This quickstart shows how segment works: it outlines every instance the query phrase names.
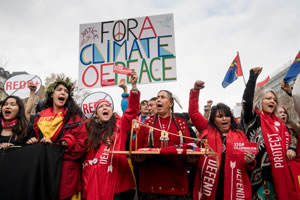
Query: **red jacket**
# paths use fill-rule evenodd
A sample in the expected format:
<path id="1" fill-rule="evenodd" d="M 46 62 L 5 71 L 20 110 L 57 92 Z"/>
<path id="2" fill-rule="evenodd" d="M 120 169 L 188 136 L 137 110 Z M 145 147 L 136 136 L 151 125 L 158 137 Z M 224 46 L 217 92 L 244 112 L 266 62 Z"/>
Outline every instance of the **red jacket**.
<path id="1" fill-rule="evenodd" d="M 83 198 L 87 198 L 89 200 L 97 199 L 105 200 L 109 200 L 113 199 L 115 194 L 126 191 L 135 187 L 134 179 L 129 165 L 128 160 L 126 155 L 116 154 L 109 154 L 105 151 L 125 151 L 125 145 L 127 136 L 131 129 L 131 124 L 133 119 L 135 119 L 138 114 L 139 110 L 139 100 L 140 94 L 135 93 L 131 93 L 129 99 L 129 107 L 124 113 L 122 117 L 117 116 L 116 127 L 118 127 L 114 130 L 113 141 L 109 148 L 104 144 L 106 143 L 101 143 L 97 151 L 90 150 L 87 154 L 83 166 Z"/>
<path id="2" fill-rule="evenodd" d="M 189 107 L 189 114 L 193 123 L 199 132 L 202 132 L 200 139 L 205 138 L 212 149 L 218 153 L 219 166 L 209 165 L 206 163 L 217 163 L 215 158 L 208 156 L 202 156 L 199 161 L 195 180 L 193 198 L 194 199 L 208 200 L 215 199 L 215 195 L 217 188 L 220 170 L 221 156 L 223 145 L 221 135 L 215 128 L 209 125 L 208 121 L 199 111 L 199 91 L 195 91 L 191 88 L 190 92 Z M 239 197 L 244 197 L 240 199 L 251 199 L 251 187 L 249 178 L 246 169 L 253 169 L 256 165 L 247 165 L 244 159 L 244 154 L 233 154 L 233 143 L 238 142 L 248 142 L 247 138 L 241 130 L 229 130 L 229 131 L 226 141 L 226 149 L 225 164 L 224 173 L 225 180 L 224 181 L 224 199 L 239 199 Z M 210 182 L 206 181 L 210 179 Z"/>
<path id="3" fill-rule="evenodd" d="M 74 120 L 72 116 L 66 124 L 65 123 L 62 129 L 63 133 L 62 137 L 59 141 L 65 140 L 68 144 L 68 148 L 65 149 L 64 158 L 62 165 L 59 193 L 59 200 L 68 198 L 81 190 L 81 179 L 80 174 L 81 168 L 81 164 L 79 160 L 85 152 L 86 150 L 87 133 L 84 124 L 84 122 L 80 116 L 76 115 Z M 35 120 L 34 126 L 33 128 L 35 132 L 38 139 L 40 139 L 40 130 L 37 124 L 41 116 L 37 116 Z"/>
<path id="4" fill-rule="evenodd" d="M 188 194 L 188 182 L 187 165 L 184 159 L 178 159 L 178 155 L 174 156 L 154 155 L 152 156 L 147 156 L 147 158 L 144 162 L 139 164 L 139 191 L 146 193 L 164 194 L 175 195 L 184 195 Z M 155 122 L 154 127 L 158 129 L 163 129 L 165 126 L 165 130 L 171 133 L 178 134 L 178 131 L 176 126 L 172 119 L 170 122 L 170 117 L 166 117 L 168 118 L 158 120 Z M 138 148 L 147 148 L 149 141 L 149 128 L 141 125 L 138 135 Z M 188 128 L 184 120 L 178 117 L 175 117 L 180 130 L 182 131 L 183 136 L 190 136 Z M 154 148 L 161 148 L 161 142 L 160 140 L 161 132 L 154 129 L 153 133 L 153 137 Z M 171 135 L 169 135 L 168 146 L 174 146 L 180 144 L 180 137 Z M 153 126 L 153 117 L 149 119 L 144 122 L 149 126 Z M 193 141 L 189 139 L 184 139 L 184 143 L 188 143 Z"/>

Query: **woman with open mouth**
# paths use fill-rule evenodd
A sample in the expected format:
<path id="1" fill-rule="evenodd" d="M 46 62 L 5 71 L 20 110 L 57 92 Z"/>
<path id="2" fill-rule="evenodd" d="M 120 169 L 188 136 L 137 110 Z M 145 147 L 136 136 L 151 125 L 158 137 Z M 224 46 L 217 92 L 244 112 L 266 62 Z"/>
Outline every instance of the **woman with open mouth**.
<path id="1" fill-rule="evenodd" d="M 137 77 L 136 72 L 132 72 L 131 76 L 132 88 L 129 97 L 128 106 L 122 117 L 113 112 L 112 107 L 112 103 L 106 99 L 101 99 L 97 101 L 95 108 L 95 115 L 85 123 L 88 131 L 88 151 L 83 164 L 83 198 L 89 200 L 111 200 L 115 199 L 120 200 L 124 200 L 133 199 L 135 192 L 135 182 L 126 155 L 112 154 L 106 152 L 109 151 L 125 151 L 125 145 L 127 136 L 131 129 L 132 120 L 137 118 L 139 111 L 139 106 L 140 92 L 136 89 Z"/>
<path id="2" fill-rule="evenodd" d="M 19 97 L 13 96 L 9 96 L 2 102 L 1 107 L 0 118 L 1 122 L 0 133 L 1 133 L 0 138 L 0 149 L 5 150 L 14 145 L 21 146 L 25 145 L 29 138 L 34 137 L 34 133 L 30 127 L 29 126 L 29 122 L 25 115 L 25 109 L 22 101 Z"/>
<path id="3" fill-rule="evenodd" d="M 194 188 L 193 199 L 209 200 L 218 199 L 240 199 L 251 200 L 251 185 L 248 176 L 247 171 L 253 169 L 255 165 L 255 155 L 248 152 L 235 152 L 234 148 L 236 145 L 248 143 L 248 139 L 242 131 L 238 129 L 232 113 L 229 107 L 223 103 L 219 103 L 211 108 L 210 115 L 208 121 L 199 111 L 199 104 L 198 106 L 200 89 L 204 88 L 204 81 L 196 81 L 193 89 L 190 90 L 189 109 L 189 114 L 192 122 L 200 133 L 200 139 L 206 139 L 208 144 L 212 149 L 214 151 L 218 153 L 218 157 L 208 156 L 201 156 L 198 162 L 198 166 Z"/>
<path id="4" fill-rule="evenodd" d="M 250 176 L 250 180 L 252 187 L 252 199 L 277 199 L 281 200 L 288 199 L 296 199 L 294 188 L 292 180 L 287 163 L 287 159 L 293 159 L 296 154 L 293 150 L 289 148 L 291 142 L 291 138 L 289 133 L 283 122 L 274 114 L 278 105 L 278 100 L 274 90 L 260 90 L 253 104 L 256 82 L 257 78 L 262 71 L 262 67 L 257 67 L 250 70 L 250 76 L 243 95 L 242 110 L 241 123 L 246 135 L 250 142 L 256 142 L 258 146 L 258 153 L 256 158 L 257 164 L 252 172 Z"/>
<path id="5" fill-rule="evenodd" d="M 62 165 L 58 200 L 70 199 L 81 191 L 81 181 L 80 174 L 81 168 L 80 159 L 86 151 L 86 147 L 87 134 L 80 108 L 76 104 L 72 97 L 73 84 L 69 78 L 58 77 L 55 82 L 49 85 L 46 90 L 46 99 L 43 110 L 37 115 L 33 128 L 36 134 L 37 139 L 29 141 L 36 144 L 37 140 L 44 143 L 52 143 L 64 146 L 64 157 Z"/>
<path id="6" fill-rule="evenodd" d="M 188 181 L 187 164 L 185 160 L 177 158 L 177 152 L 175 147 L 179 147 L 186 143 L 193 142 L 192 139 L 183 138 L 184 135 L 190 137 L 189 131 L 184 119 L 174 116 L 174 98 L 171 92 L 162 89 L 157 95 L 156 104 L 157 108 L 155 116 L 148 119 L 144 122 L 147 126 L 153 127 L 156 129 L 151 129 L 141 125 L 138 135 L 138 148 L 161 148 L 162 151 L 171 151 L 170 154 L 176 154 L 176 156 L 169 155 L 163 156 L 136 156 L 135 159 L 138 169 L 138 183 L 139 199 L 143 200 L 178 199 L 182 200 L 184 199 L 188 199 Z M 176 152 L 172 152 L 173 148 Z"/>
<path id="7" fill-rule="evenodd" d="M 297 152 L 298 138 L 299 131 L 299 127 L 295 122 L 290 119 L 289 114 L 286 107 L 283 105 L 279 105 L 277 111 L 277 115 L 286 126 L 291 136 L 292 141 L 289 147 L 289 149 L 293 149 L 296 153 Z M 290 158 L 288 159 L 292 160 L 297 155 L 293 154 L 289 154 Z"/>
<path id="8" fill-rule="evenodd" d="M 292 142 L 291 147 L 296 151 L 296 155 L 300 156 L 300 143 L 298 143 L 298 139 L 300 130 L 300 126 L 291 119 L 290 118 L 288 111 L 285 105 L 279 105 L 278 108 L 277 112 L 278 116 L 283 122 L 286 126 L 292 138 Z M 297 81 L 296 79 L 294 86 L 294 90 L 288 83 L 283 80 L 281 83 L 281 89 L 286 92 L 287 95 L 293 98 L 294 102 L 294 107 L 293 107 L 298 115 L 299 119 L 300 118 L 299 105 L 299 91 L 300 81 L 300 76 L 298 76 Z"/>

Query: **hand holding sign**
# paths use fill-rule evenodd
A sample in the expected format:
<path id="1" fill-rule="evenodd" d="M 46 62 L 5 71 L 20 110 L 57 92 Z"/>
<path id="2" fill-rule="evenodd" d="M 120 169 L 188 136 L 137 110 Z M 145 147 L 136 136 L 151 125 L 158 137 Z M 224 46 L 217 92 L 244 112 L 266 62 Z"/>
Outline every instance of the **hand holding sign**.
<path id="1" fill-rule="evenodd" d="M 40 88 L 42 84 L 42 83 L 41 79 L 38 76 L 34 75 L 26 74 L 22 74 L 20 75 L 14 76 L 10 78 L 6 81 L 4 85 L 4 89 L 7 95 L 12 95 L 20 97 L 22 99 L 29 97 L 30 92 L 33 91 L 38 91 Z"/>
<path id="2" fill-rule="evenodd" d="M 28 87 L 30 90 L 30 92 L 35 92 L 37 88 L 37 85 L 32 82 L 34 81 L 31 80 L 29 81 L 28 82 Z"/>
<path id="3" fill-rule="evenodd" d="M 253 154 L 248 152 L 244 152 L 245 154 L 245 161 L 248 165 L 249 164 L 253 162 L 254 162 L 255 158 L 255 154 Z"/>

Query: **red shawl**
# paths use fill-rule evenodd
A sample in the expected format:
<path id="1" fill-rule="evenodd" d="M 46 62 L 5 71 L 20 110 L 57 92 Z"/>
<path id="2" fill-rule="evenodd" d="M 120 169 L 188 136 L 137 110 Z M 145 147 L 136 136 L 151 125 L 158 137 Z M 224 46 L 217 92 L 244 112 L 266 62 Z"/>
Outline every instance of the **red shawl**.
<path id="1" fill-rule="evenodd" d="M 246 136 L 240 131 L 234 131 L 230 130 L 227 136 L 226 145 L 226 150 L 224 176 L 224 200 L 243 199 L 247 200 L 251 200 L 251 187 L 249 179 L 246 170 L 246 164 L 244 160 L 244 154 L 233 154 L 233 146 L 235 142 L 248 142 Z M 215 194 L 217 189 L 219 173 L 219 167 L 221 167 L 217 165 L 216 157 L 208 156 L 201 156 L 198 164 L 198 168 L 196 176 L 195 181 L 193 196 L 193 200 L 211 200 L 215 199 Z M 221 163 L 222 141 L 220 133 L 215 129 L 209 126 L 201 135 L 201 139 L 206 136 L 208 143 L 212 149 L 218 153 L 219 163 Z"/>
<path id="2" fill-rule="evenodd" d="M 283 123 L 278 117 L 273 114 L 271 116 L 264 112 L 260 112 L 256 110 L 260 117 L 262 135 L 263 135 L 265 145 L 267 153 L 271 163 L 272 173 L 272 177 L 274 184 L 276 195 L 279 200 L 292 199 L 296 199 L 295 195 L 295 188 L 293 184 L 291 174 L 289 173 L 289 169 L 287 163 L 286 152 L 289 145 L 291 141 L 290 135 L 286 127 Z"/>

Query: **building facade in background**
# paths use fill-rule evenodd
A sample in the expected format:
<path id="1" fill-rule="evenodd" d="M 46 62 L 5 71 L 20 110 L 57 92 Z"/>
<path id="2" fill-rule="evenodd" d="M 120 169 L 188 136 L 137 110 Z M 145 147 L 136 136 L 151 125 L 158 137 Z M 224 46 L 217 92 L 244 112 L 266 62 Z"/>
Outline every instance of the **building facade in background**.
<path id="1" fill-rule="evenodd" d="M 4 68 L 0 67 L 0 101 L 4 100 L 6 97 L 7 96 L 5 92 L 4 87 L 5 81 L 14 76 L 24 74 L 28 74 L 27 72 L 23 71 L 18 72 L 14 72 L 10 73 L 10 72 L 5 70 Z"/>
<path id="2" fill-rule="evenodd" d="M 0 67 L 0 101 L 4 100 L 4 99 L 6 96 L 4 89 L 4 84 L 6 80 L 10 77 L 10 73 L 7 71 L 3 69 L 5 68 Z"/>
<path id="3" fill-rule="evenodd" d="M 286 74 L 290 67 L 292 63 L 293 62 L 288 62 L 290 63 L 286 64 L 270 76 L 270 80 L 264 85 L 262 87 L 266 89 L 270 89 L 274 90 L 278 97 L 278 102 L 286 107 L 288 111 L 290 118 L 296 122 L 299 122 L 299 119 L 297 114 L 294 109 L 294 107 L 293 98 L 288 96 L 281 88 L 281 83 Z M 295 80 L 293 80 L 290 84 L 291 87 L 293 87 Z"/>

